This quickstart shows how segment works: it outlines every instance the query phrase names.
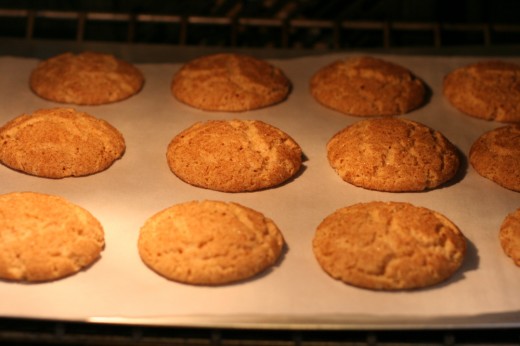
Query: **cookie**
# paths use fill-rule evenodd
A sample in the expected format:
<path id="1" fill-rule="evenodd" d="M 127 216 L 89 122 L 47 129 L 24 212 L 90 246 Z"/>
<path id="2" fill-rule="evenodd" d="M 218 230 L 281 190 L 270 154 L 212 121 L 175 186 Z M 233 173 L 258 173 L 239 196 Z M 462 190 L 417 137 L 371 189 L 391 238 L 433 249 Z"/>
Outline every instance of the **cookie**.
<path id="1" fill-rule="evenodd" d="M 141 259 L 148 267 L 168 279 L 184 283 L 200 285 L 217 285 L 230 283 L 250 278 L 271 267 L 278 261 L 284 246 L 283 235 L 273 221 L 267 218 L 261 213 L 238 204 L 218 201 L 191 201 L 172 206 L 150 217 L 141 228 L 138 240 L 138 248 Z"/>
<path id="2" fill-rule="evenodd" d="M 83 176 L 97 173 L 106 169 L 122 156 L 125 150 L 125 142 L 121 133 L 107 122 L 71 108 L 40 109 L 30 114 L 23 114 L 13 119 L 0 128 L 0 162 L 13 169 L 32 175 L 49 178 L 61 178 L 73 176 Z"/>
<path id="3" fill-rule="evenodd" d="M 501 226 L 499 233 L 499 238 L 501 246 L 505 254 L 512 259 L 515 264 L 520 267 L 520 208 L 515 211 L 509 214 L 504 220 Z"/>
<path id="4" fill-rule="evenodd" d="M 60 279 L 76 273 L 88 267 L 98 260 L 104 247 L 104 231 L 99 221 L 86 210 L 68 201 L 61 197 L 31 192 L 19 192 L 0 195 L 0 279 L 21 282 L 39 282 Z"/>
<path id="5" fill-rule="evenodd" d="M 195 186 L 225 192 L 241 192 L 261 190 L 279 185 L 295 175 L 300 169 L 302 162 L 302 151 L 299 145 L 288 135 L 279 129 L 262 121 L 250 120 L 213 120 L 215 121 L 199 122 L 186 129 L 172 139 L 167 148 L 167 162 L 172 172 L 183 181 Z"/>
<path id="6" fill-rule="evenodd" d="M 460 162 L 457 150 L 441 133 L 420 123 L 405 119 L 387 117 L 367 119 L 357 122 L 345 128 L 334 135 L 327 144 L 327 155 L 330 165 L 344 181 L 362 188 L 373 190 L 393 192 L 420 191 L 437 187 L 453 178 L 458 170 Z"/>
<path id="7" fill-rule="evenodd" d="M 440 213 L 424 208 L 401 202 L 369 202 L 344 207 L 327 216 L 317 227 L 312 244 L 314 254 L 320 266 L 328 275 L 347 284 L 363 288 L 377 290 L 402 290 L 422 288 L 434 285 L 447 280 L 460 268 L 466 253 L 466 242 L 462 233 L 453 223 Z"/>
<path id="8" fill-rule="evenodd" d="M 205 56 L 193 60 L 187 63 L 174 75 L 171 85 L 171 91 L 174 97 L 181 102 L 198 109 L 209 111 L 241 112 L 266 107 L 279 103 L 287 98 L 291 88 L 291 83 L 280 69 L 263 60 L 246 55 L 224 53 Z"/>
<path id="9" fill-rule="evenodd" d="M 62 103 L 82 105 L 99 105 L 111 103 L 126 99 L 138 93 L 144 84 L 144 76 L 135 66 L 112 55 L 94 52 L 86 52 L 75 54 L 68 52 L 40 62 L 30 75 L 30 86 L 34 93 L 47 100 Z"/>
<path id="10" fill-rule="evenodd" d="M 520 65 L 514 63 L 496 60 L 490 60 L 488 61 L 482 61 L 455 69 L 445 76 L 443 83 L 443 93 L 447 100 L 457 109 L 463 113 L 476 118 L 501 122 L 520 122 Z"/>
<path id="11" fill-rule="evenodd" d="M 425 101 L 426 89 L 424 83 L 406 68 L 384 60 L 367 56 L 361 56 L 336 61 L 322 68 L 311 78 L 310 91 L 315 100 L 324 106 L 348 115 L 365 117 L 374 116 L 389 116 L 407 113 L 421 106 Z"/>
<path id="12" fill-rule="evenodd" d="M 469 159 L 470 163 L 477 173 L 505 188 L 515 191 L 520 192 L 520 125 L 508 125 L 488 131 L 480 136 L 471 146 L 469 154 Z"/>

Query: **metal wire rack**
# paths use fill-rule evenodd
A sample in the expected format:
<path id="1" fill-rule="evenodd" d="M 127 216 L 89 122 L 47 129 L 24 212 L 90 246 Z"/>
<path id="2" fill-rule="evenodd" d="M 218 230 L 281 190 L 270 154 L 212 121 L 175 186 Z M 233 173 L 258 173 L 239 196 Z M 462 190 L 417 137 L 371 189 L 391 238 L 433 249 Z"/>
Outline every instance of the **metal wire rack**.
<path id="1" fill-rule="evenodd" d="M 110 41 L 132 43 L 151 43 L 185 45 L 205 45 L 234 47 L 243 46 L 283 48 L 339 49 L 353 47 L 403 47 L 426 46 L 436 48 L 457 45 L 474 45 L 486 47 L 497 45 L 507 45 L 520 46 L 520 24 L 517 19 L 489 14 L 493 12 L 489 1 L 475 1 L 462 7 L 465 2 L 453 3 L 449 11 L 465 15 L 453 18 L 445 14 L 441 15 L 447 7 L 446 1 L 421 1 L 418 7 L 417 2 L 407 1 L 332 0 L 327 2 L 312 0 L 266 0 L 202 1 L 193 1 L 191 6 L 159 6 L 157 1 L 154 6 L 136 6 L 134 0 L 116 8 L 105 6 L 52 6 L 46 2 L 33 2 L 31 6 L 21 8 L 18 2 L 10 6 L 0 7 L 0 36 L 33 39 L 55 39 L 83 41 Z M 502 8 L 504 14 L 517 8 L 513 5 L 503 6 L 509 1 L 495 1 L 493 8 Z M 480 15 L 468 16 L 469 9 L 478 5 Z M 410 13 L 403 13 L 406 6 L 411 6 Z"/>
<path id="2" fill-rule="evenodd" d="M 482 346 L 501 345 L 516 346 L 520 345 L 520 330 L 516 329 L 486 330 L 369 330 L 360 331 L 350 330 L 261 330 L 194 328 L 175 328 L 102 324 L 88 324 L 76 322 L 59 322 L 35 320 L 0 319 L 0 343 L 20 345 L 91 345 L 95 346 L 110 345 L 141 346 L 155 345 L 218 346 L 254 346 L 268 345 L 273 346 L 409 346 L 415 345 L 444 346 L 466 346 L 475 345 Z"/>

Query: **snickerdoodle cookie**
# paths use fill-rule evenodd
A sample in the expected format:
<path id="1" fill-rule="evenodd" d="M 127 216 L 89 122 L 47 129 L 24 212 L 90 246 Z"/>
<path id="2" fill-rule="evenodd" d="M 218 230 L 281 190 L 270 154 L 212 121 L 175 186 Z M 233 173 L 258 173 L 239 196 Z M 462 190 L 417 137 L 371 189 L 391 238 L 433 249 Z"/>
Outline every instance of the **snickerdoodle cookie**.
<path id="1" fill-rule="evenodd" d="M 30 86 L 34 93 L 43 98 L 55 102 L 82 105 L 100 105 L 123 100 L 138 93 L 144 84 L 144 76 L 134 65 L 108 54 L 93 52 L 84 52 L 77 55 L 69 52 L 41 61 L 32 72 L 30 78 Z"/>
<path id="2" fill-rule="evenodd" d="M 474 169 L 482 176 L 496 183 L 501 186 L 514 191 L 520 192 L 520 125 L 508 125 L 491 130 L 483 134 L 475 141 L 470 149 L 469 156 L 469 160 Z"/>
<path id="3" fill-rule="evenodd" d="M 458 68 L 454 70 L 445 76 L 443 86 L 443 92 L 448 101 L 456 108 L 467 115 L 486 120 L 493 120 L 501 122 L 520 122 L 520 65 L 510 62 L 495 60 L 482 61 Z"/>
<path id="4" fill-rule="evenodd" d="M 13 119 L 0 128 L 0 162 L 13 169 L 32 175 L 49 178 L 59 178 L 90 175 L 105 170 L 123 155 L 126 146 L 122 134 L 114 127 L 107 122 L 71 108 L 53 108 L 51 109 L 41 109 L 29 114 L 23 114 Z"/>
<path id="5" fill-rule="evenodd" d="M 0 278 L 15 281 L 39 282 L 60 279 L 78 272 L 94 263 L 98 259 L 104 247 L 104 231 L 99 221 L 86 210 L 68 201 L 61 197 L 31 192 L 0 194 Z"/>
<path id="6" fill-rule="evenodd" d="M 456 148 L 439 132 L 417 122 L 401 118 L 384 117 L 386 118 L 373 118 L 359 121 L 345 128 L 334 135 L 327 144 L 327 156 L 331 166 L 343 180 L 357 186 L 373 190 L 393 192 L 416 191 L 435 188 L 454 177 L 459 167 L 459 157 Z"/>
<path id="7" fill-rule="evenodd" d="M 346 114 L 356 116 L 389 116 L 407 113 L 421 106 L 425 101 L 425 84 L 407 69 L 396 64 L 377 58 L 366 56 L 361 56 L 336 61 L 322 68 L 311 78 L 310 91 L 313 97 L 321 104 L 327 107 Z"/>
<path id="8" fill-rule="evenodd" d="M 284 246 L 284 240 L 282 234 L 274 222 L 259 212 L 235 203 L 216 201 L 191 201 L 172 206 L 150 217 L 141 228 L 138 241 L 138 249 L 142 260 L 150 268 L 166 278 L 184 283 L 202 285 L 214 285 L 225 284 L 250 278 L 270 268 L 278 261 Z"/>
<path id="9" fill-rule="evenodd" d="M 195 108 L 208 111 L 217 111 L 238 112 L 252 110 L 273 105 L 286 99 L 291 89 L 291 83 L 280 69 L 263 60 L 246 55 L 227 53 L 223 53 L 200 57 L 187 63 L 174 75 L 171 85 L 171 92 L 176 99 Z"/>
<path id="10" fill-rule="evenodd" d="M 424 208 L 401 202 L 371 202 L 357 204 L 339 209 L 324 219 L 317 228 L 312 245 L 315 256 L 322 269 L 332 277 L 354 286 L 377 290 L 399 290 L 420 288 L 435 285 L 450 278 L 460 267 L 465 256 L 466 242 L 462 233 L 453 223 L 440 213 Z"/>
<path id="11" fill-rule="evenodd" d="M 209 189 L 226 192 L 243 192 L 264 189 L 279 185 L 295 175 L 300 169 L 302 162 L 302 151 L 299 145 L 288 135 L 281 130 L 264 122 L 255 120 L 214 120 L 205 122 L 197 122 L 174 137 L 167 148 L 167 162 L 172 172 L 182 180 L 192 185 Z"/>
<path id="12" fill-rule="evenodd" d="M 499 236 L 500 242 L 503 249 L 504 253 L 512 259 L 516 265 L 520 267 L 520 208 L 515 211 L 507 215 L 502 224 L 500 229 Z"/>

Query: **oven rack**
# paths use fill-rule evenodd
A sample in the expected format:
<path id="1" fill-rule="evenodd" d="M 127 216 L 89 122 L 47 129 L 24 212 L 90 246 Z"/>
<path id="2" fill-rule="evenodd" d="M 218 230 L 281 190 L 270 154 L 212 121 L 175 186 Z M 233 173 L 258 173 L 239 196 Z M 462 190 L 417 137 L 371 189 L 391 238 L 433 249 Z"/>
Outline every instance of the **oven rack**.
<path id="1" fill-rule="evenodd" d="M 0 8 L 0 37 L 23 38 L 29 40 L 44 39 L 72 40 L 77 42 L 94 41 L 109 41 L 131 43 L 148 43 L 237 47 L 306 48 L 327 50 L 363 47 L 393 48 L 398 47 L 424 47 L 437 48 L 455 46 L 468 46 L 491 47 L 502 45 L 520 47 L 520 23 L 464 22 L 444 22 L 438 21 L 345 19 L 339 18 L 327 19 L 295 17 L 284 11 L 269 17 L 256 17 L 233 11 L 225 15 L 210 15 L 194 13 L 175 14 L 107 12 L 46 9 L 32 9 Z"/>
<path id="2" fill-rule="evenodd" d="M 171 327 L 133 325 L 99 324 L 25 319 L 21 320 L 14 318 L 0 318 L 0 344 L 13 345 L 82 345 L 103 346 L 107 345 L 142 346 L 170 345 L 201 346 L 260 346 L 264 345 L 275 346 L 470 346 L 520 346 L 520 329 L 467 329 L 379 330 L 342 330 L 240 329 L 227 328 Z"/>

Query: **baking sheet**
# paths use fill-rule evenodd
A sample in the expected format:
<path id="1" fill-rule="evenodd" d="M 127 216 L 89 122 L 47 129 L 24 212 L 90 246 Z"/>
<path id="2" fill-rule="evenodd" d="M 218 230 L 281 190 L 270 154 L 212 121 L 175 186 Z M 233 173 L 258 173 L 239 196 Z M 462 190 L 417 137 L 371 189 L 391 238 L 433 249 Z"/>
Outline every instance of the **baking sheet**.
<path id="1" fill-rule="evenodd" d="M 414 193 L 388 193 L 365 190 L 343 182 L 327 163 L 325 146 L 330 137 L 344 127 L 362 119 L 345 115 L 326 109 L 315 102 L 308 92 L 308 80 L 320 67 L 336 59 L 360 54 L 343 53 L 269 61 L 283 69 L 293 83 L 293 90 L 287 101 L 272 107 L 243 113 L 210 113 L 191 108 L 176 101 L 170 94 L 169 87 L 172 75 L 181 65 L 177 63 L 145 63 L 137 65 L 146 77 L 145 87 L 138 95 L 118 103 L 99 106 L 70 106 L 108 121 L 122 132 L 126 139 L 127 149 L 124 156 L 105 172 L 86 177 L 55 180 L 28 176 L 0 165 L 0 193 L 31 191 L 60 195 L 90 211 L 105 227 L 106 246 L 101 259 L 88 269 L 68 278 L 49 283 L 27 284 L 0 281 L 0 316 L 79 321 L 172 325 L 286 328 L 394 328 L 520 326 L 520 269 L 502 253 L 498 239 L 498 230 L 505 216 L 520 206 L 520 194 L 503 188 L 479 176 L 464 159 L 459 175 L 447 185 L 431 191 Z M 457 224 L 468 240 L 468 253 L 462 268 L 449 281 L 430 288 L 404 292 L 378 292 L 352 287 L 332 279 L 321 270 L 313 256 L 311 244 L 315 229 L 322 219 L 337 209 L 351 204 L 376 200 L 408 202 L 440 212 Z M 289 249 L 275 268 L 248 281 L 217 287 L 191 286 L 166 280 L 149 270 L 140 260 L 137 250 L 138 231 L 148 217 L 173 204 L 202 199 L 233 201 L 255 209 L 274 220 L 284 234 Z M 263 191 L 231 194 L 193 187 L 181 181 L 170 172 L 166 162 L 166 146 L 176 134 L 197 121 L 234 118 L 262 120 L 280 128 L 292 136 L 302 146 L 306 159 L 301 173 L 283 186 Z M 466 156 L 473 141 L 485 131 L 504 125 L 465 116 L 451 107 L 441 94 L 442 77 L 454 68 L 481 59 L 477 57 L 447 57 L 382 55 L 372 54 L 405 66 L 422 78 L 431 89 L 430 99 L 424 107 L 403 116 L 440 130 Z M 28 89 L 28 78 L 38 59 L 2 56 L 0 62 L 0 125 L 20 114 L 62 105 L 40 99 Z M 503 58 L 518 62 L 520 58 Z"/>

